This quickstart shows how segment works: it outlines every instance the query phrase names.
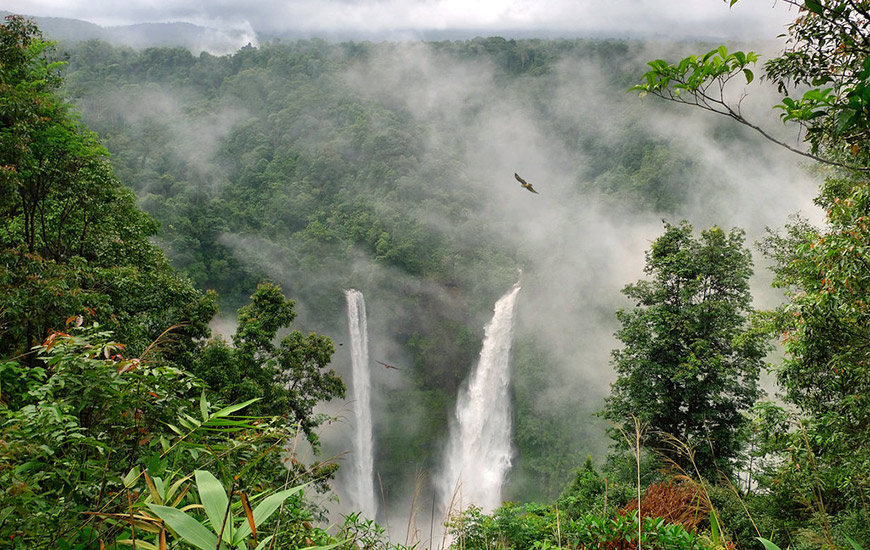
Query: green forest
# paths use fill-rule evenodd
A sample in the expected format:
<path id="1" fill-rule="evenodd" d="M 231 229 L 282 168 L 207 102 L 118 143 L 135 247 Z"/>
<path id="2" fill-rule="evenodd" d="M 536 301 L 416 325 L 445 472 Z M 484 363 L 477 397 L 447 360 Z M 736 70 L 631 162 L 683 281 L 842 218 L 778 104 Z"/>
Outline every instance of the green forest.
<path id="1" fill-rule="evenodd" d="M 595 39 L 511 40 L 498 37 L 423 43 L 273 41 L 220 57 L 171 47 L 138 50 L 97 41 L 54 43 L 29 19 L 9 15 L 0 27 L 0 523 L 0 548 L 477 549 L 870 549 L 870 324 L 870 192 L 867 185 L 870 100 L 869 14 L 862 1 L 796 1 L 785 49 L 765 57 L 727 45 Z M 436 475 L 456 397 L 479 353 L 493 303 L 518 279 L 523 282 L 511 361 L 514 459 L 500 507 L 491 512 L 472 506 L 437 518 L 429 478 Z M 337 489 L 347 482 L 348 330 L 343 289 L 361 289 L 369 306 L 377 491 L 385 512 L 372 519 L 342 508 Z M 775 102 L 753 110 L 740 91 L 761 86 Z M 516 173 L 534 183 L 535 195 L 520 187 Z"/>

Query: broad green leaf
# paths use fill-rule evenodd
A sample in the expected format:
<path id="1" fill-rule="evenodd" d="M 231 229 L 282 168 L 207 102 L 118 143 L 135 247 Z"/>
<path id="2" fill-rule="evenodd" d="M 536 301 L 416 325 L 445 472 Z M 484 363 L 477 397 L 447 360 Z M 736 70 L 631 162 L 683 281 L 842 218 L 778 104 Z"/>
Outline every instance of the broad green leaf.
<path id="1" fill-rule="evenodd" d="M 140 539 L 127 539 L 123 540 L 118 540 L 114 541 L 118 544 L 128 545 L 132 547 L 135 541 L 135 548 L 141 548 L 145 550 L 159 550 L 157 546 L 151 543 L 144 541 Z"/>
<path id="2" fill-rule="evenodd" d="M 241 409 L 246 407 L 255 402 L 260 400 L 262 398 L 255 398 L 244 402 L 228 406 L 214 413 L 211 417 L 221 417 L 228 416 L 234 412 Z"/>
<path id="3" fill-rule="evenodd" d="M 157 491 L 161 496 L 161 498 L 165 500 L 168 496 L 166 490 L 165 485 L 161 477 L 154 477 L 153 480 L 155 487 Z"/>
<path id="4" fill-rule="evenodd" d="M 782 550 L 777 545 L 768 540 L 761 537 L 756 537 L 764 546 L 766 550 Z"/>
<path id="5" fill-rule="evenodd" d="M 201 393 L 200 402 L 199 401 L 201 415 L 203 421 L 207 421 L 209 417 L 208 414 L 208 405 L 205 398 L 205 393 L 204 389 Z"/>
<path id="6" fill-rule="evenodd" d="M 711 530 L 711 538 L 714 544 L 718 546 L 721 541 L 720 527 L 719 526 L 718 515 L 715 510 L 711 510 L 709 518 Z"/>
<path id="7" fill-rule="evenodd" d="M 202 504 L 215 534 L 219 534 L 223 524 L 223 534 L 222 539 L 229 544 L 232 540 L 232 517 L 226 517 L 229 510 L 229 499 L 222 483 L 210 472 L 203 470 L 195 470 L 195 476 L 197 488 Z"/>
<path id="8" fill-rule="evenodd" d="M 856 541 L 849 536 L 848 535 L 844 535 L 844 537 L 852 548 L 855 550 L 864 550 Z"/>
<path id="9" fill-rule="evenodd" d="M 155 480 L 151 478 L 147 472 L 145 472 L 144 475 L 146 483 L 151 497 L 155 504 L 163 505 L 164 496 L 163 491 L 156 486 L 154 482 Z M 162 487 L 162 480 L 161 482 L 161 489 Z M 158 480 L 161 478 L 155 478 Z"/>
<path id="10" fill-rule="evenodd" d="M 151 504 L 147 506 L 163 520 L 186 542 L 202 550 L 214 550 L 217 546 L 217 536 L 193 518 L 180 510 L 174 508 Z"/>
<path id="11" fill-rule="evenodd" d="M 130 470 L 122 479 L 123 484 L 125 488 L 130 488 L 133 486 L 140 475 L 141 472 L 139 466 L 136 466 Z"/>
<path id="12" fill-rule="evenodd" d="M 255 550 L 260 550 L 264 549 L 269 542 L 274 538 L 274 535 L 270 535 L 260 541 L 260 543 L 256 546 Z"/>
<path id="13" fill-rule="evenodd" d="M 305 487 L 310 484 L 310 482 L 274 494 L 267 497 L 260 503 L 257 506 L 253 511 L 254 524 L 258 527 L 268 519 L 280 506 L 287 498 L 300 491 Z M 234 542 L 239 543 L 251 534 L 250 526 L 244 522 L 238 530 Z"/>
<path id="14" fill-rule="evenodd" d="M 804 6 L 807 10 L 813 13 L 821 15 L 824 11 L 824 8 L 821 3 L 817 0 L 805 0 Z"/>
<path id="15" fill-rule="evenodd" d="M 166 493 L 166 498 L 169 499 L 173 498 L 180 487 L 192 477 L 191 475 L 188 475 L 176 481 L 171 485 Z"/>
<path id="16" fill-rule="evenodd" d="M 330 550 L 346 543 L 348 541 L 341 541 L 329 545 L 323 546 L 314 546 L 306 547 L 299 550 Z M 260 547 L 258 544 L 258 550 Z"/>
<path id="17" fill-rule="evenodd" d="M 754 75 L 752 71 L 748 69 L 743 69 L 744 74 L 746 78 L 747 84 L 751 83 L 754 79 Z"/>
<path id="18" fill-rule="evenodd" d="M 202 424 L 202 422 L 189 415 L 185 413 L 181 413 L 179 420 L 183 425 L 185 420 L 191 425 L 198 427 Z"/>

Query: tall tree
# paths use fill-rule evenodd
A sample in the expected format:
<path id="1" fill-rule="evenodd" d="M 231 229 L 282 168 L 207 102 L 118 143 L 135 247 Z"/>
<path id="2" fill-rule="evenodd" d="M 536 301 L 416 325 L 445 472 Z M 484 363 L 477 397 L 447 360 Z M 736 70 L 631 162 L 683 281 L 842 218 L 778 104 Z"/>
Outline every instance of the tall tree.
<path id="1" fill-rule="evenodd" d="M 745 422 L 744 413 L 760 395 L 757 380 L 766 350 L 764 338 L 748 326 L 748 316 L 752 312 L 748 280 L 751 274 L 751 256 L 743 245 L 743 232 L 736 230 L 727 233 L 716 227 L 702 232 L 699 239 L 694 238 L 692 226 L 685 222 L 678 225 L 665 224 L 665 234 L 655 240 L 646 256 L 646 272 L 649 278 L 624 287 L 623 293 L 636 302 L 636 307 L 616 313 L 623 327 L 616 335 L 625 345 L 613 352 L 613 366 L 618 374 L 602 415 L 630 433 L 634 430 L 632 414 L 646 425 L 645 444 L 657 449 L 682 466 L 691 469 L 688 458 L 669 444 L 669 437 L 694 447 L 696 463 L 702 475 L 715 475 L 717 471 L 732 472 L 741 447 L 741 429 Z"/>
<path id="2" fill-rule="evenodd" d="M 238 326 L 231 346 L 221 338 L 211 340 L 203 349 L 194 366 L 194 372 L 204 380 L 228 402 L 235 402 L 257 397 L 263 398 L 250 409 L 253 413 L 286 416 L 291 424 L 298 424 L 313 445 L 319 441 L 314 430 L 325 419 L 313 413 L 314 406 L 320 401 L 344 396 L 346 388 L 342 380 L 331 370 L 326 370 L 335 348 L 329 338 L 312 333 L 305 335 L 296 329 L 283 337 L 277 346 L 273 343 L 279 331 L 289 326 L 296 317 L 294 301 L 285 299 L 278 285 L 262 282 L 251 297 L 251 303 L 238 311 Z"/>
<path id="3" fill-rule="evenodd" d="M 870 362 L 870 228 L 870 187 L 864 178 L 832 177 L 827 180 L 817 202 L 827 210 L 828 225 L 820 230 L 800 220 L 788 227 L 785 234 L 773 234 L 763 242 L 765 253 L 774 260 L 775 285 L 786 290 L 789 301 L 771 314 L 772 328 L 781 335 L 786 354 L 775 371 L 785 399 L 800 411 L 802 427 L 795 434 L 779 477 L 792 482 L 778 484 L 813 500 L 813 492 L 821 494 L 827 513 L 863 508 L 870 499 L 870 480 L 866 474 L 870 458 Z"/>

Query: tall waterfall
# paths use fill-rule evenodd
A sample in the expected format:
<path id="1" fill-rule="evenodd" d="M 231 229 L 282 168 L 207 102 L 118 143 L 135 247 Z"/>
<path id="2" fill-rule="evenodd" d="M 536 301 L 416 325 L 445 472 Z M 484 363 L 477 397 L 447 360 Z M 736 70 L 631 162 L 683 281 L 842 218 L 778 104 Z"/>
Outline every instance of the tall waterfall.
<path id="1" fill-rule="evenodd" d="M 495 303 L 493 317 L 485 328 L 485 335 L 478 362 L 469 379 L 458 395 L 455 422 L 451 425 L 446 457 L 438 489 L 441 495 L 443 512 L 458 511 L 473 504 L 481 507 L 485 513 L 490 512 L 501 504 L 501 490 L 512 460 L 511 439 L 511 416 L 508 387 L 510 378 L 509 365 L 515 307 L 520 286 L 519 282 Z"/>
<path id="2" fill-rule="evenodd" d="M 377 513 L 377 503 L 374 490 L 373 437 L 371 407 L 371 381 L 369 367 L 367 326 L 365 304 L 363 294 L 357 290 L 351 289 L 345 292 L 348 311 L 348 320 L 351 346 L 353 402 L 356 421 L 353 431 L 352 481 L 350 485 L 350 509 L 362 512 L 363 516 L 374 519 Z"/>

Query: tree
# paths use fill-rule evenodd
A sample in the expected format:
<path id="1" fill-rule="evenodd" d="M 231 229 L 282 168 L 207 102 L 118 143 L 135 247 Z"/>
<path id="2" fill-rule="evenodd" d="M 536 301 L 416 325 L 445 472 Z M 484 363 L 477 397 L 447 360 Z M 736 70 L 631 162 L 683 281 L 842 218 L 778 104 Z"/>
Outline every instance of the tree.
<path id="1" fill-rule="evenodd" d="M 318 440 L 314 430 L 324 419 L 312 413 L 314 406 L 320 401 L 345 396 L 346 386 L 333 370 L 325 371 L 334 351 L 334 346 L 329 338 L 312 333 L 306 336 L 296 329 L 285 336 L 277 347 L 273 342 L 278 331 L 290 325 L 296 317 L 293 301 L 285 299 L 278 285 L 262 282 L 251 297 L 251 303 L 238 311 L 238 326 L 231 346 L 221 338 L 210 341 L 194 365 L 194 373 L 200 377 L 227 402 L 235 402 L 257 397 L 263 398 L 250 409 L 256 414 L 286 415 L 291 424 L 299 424 L 312 444 L 316 444 Z"/>
<path id="2" fill-rule="evenodd" d="M 3 334 L 0 356 L 27 354 L 54 329 L 61 328 L 68 317 L 83 314 L 109 326 L 137 354 L 171 325 L 184 324 L 173 344 L 164 340 L 163 352 L 179 357 L 195 349 L 194 339 L 209 335 L 208 322 L 216 311 L 214 296 L 202 293 L 172 270 L 163 252 L 148 240 L 157 230 L 156 222 L 136 206 L 136 196 L 116 179 L 108 162 L 108 153 L 56 95 L 61 82 L 59 71 L 62 64 L 51 60 L 51 43 L 45 42 L 34 24 L 18 16 L 9 16 L 0 28 L 0 195 L 0 289 L 0 330 Z M 32 353 L 26 361 L 35 363 Z"/>
<path id="3" fill-rule="evenodd" d="M 789 27 L 787 46 L 782 55 L 772 59 L 765 64 L 766 75 L 785 96 L 778 108 L 782 109 L 782 121 L 796 121 L 806 130 L 806 138 L 815 153 L 823 153 L 826 158 L 839 161 L 848 166 L 864 170 L 870 157 L 867 138 L 870 127 L 870 36 L 870 14 L 867 3 L 850 0 L 786 0 L 786 4 L 800 9 L 801 13 Z M 788 96 L 800 86 L 809 87 L 798 100 Z"/>
<path id="4" fill-rule="evenodd" d="M 775 371 L 786 401 L 796 406 L 803 417 L 788 446 L 797 452 L 788 452 L 780 477 L 792 479 L 789 488 L 798 494 L 810 495 L 817 489 L 822 496 L 826 511 L 832 514 L 862 507 L 870 498 L 870 482 L 866 475 L 870 454 L 866 443 L 870 438 L 870 268 L 870 189 L 864 179 L 831 177 L 825 183 L 817 203 L 827 210 L 828 225 L 820 229 L 800 220 L 787 227 L 786 234 L 772 234 L 763 242 L 763 251 L 774 261 L 775 285 L 786 290 L 789 301 L 769 314 L 772 330 L 781 336 L 786 355 Z M 809 473 L 794 477 L 802 470 L 817 476 L 823 491 L 808 480 Z"/>
<path id="5" fill-rule="evenodd" d="M 678 225 L 665 224 L 665 234 L 655 240 L 646 256 L 646 272 L 650 278 L 625 287 L 622 292 L 637 303 L 635 308 L 616 312 L 622 328 L 616 335 L 625 346 L 613 352 L 613 365 L 618 374 L 602 414 L 627 432 L 634 433 L 632 414 L 647 426 L 644 442 L 691 472 L 688 458 L 669 445 L 669 437 L 694 447 L 696 465 L 703 476 L 715 475 L 716 471 L 732 472 L 742 444 L 740 432 L 745 422 L 743 414 L 760 395 L 757 380 L 767 347 L 762 336 L 748 326 L 748 317 L 752 312 L 748 281 L 752 272 L 750 254 L 743 246 L 743 232 L 736 230 L 727 233 L 716 227 L 702 232 L 699 239 L 694 239 L 692 226 L 684 222 Z M 614 438 L 621 441 L 621 435 L 614 433 Z"/>

